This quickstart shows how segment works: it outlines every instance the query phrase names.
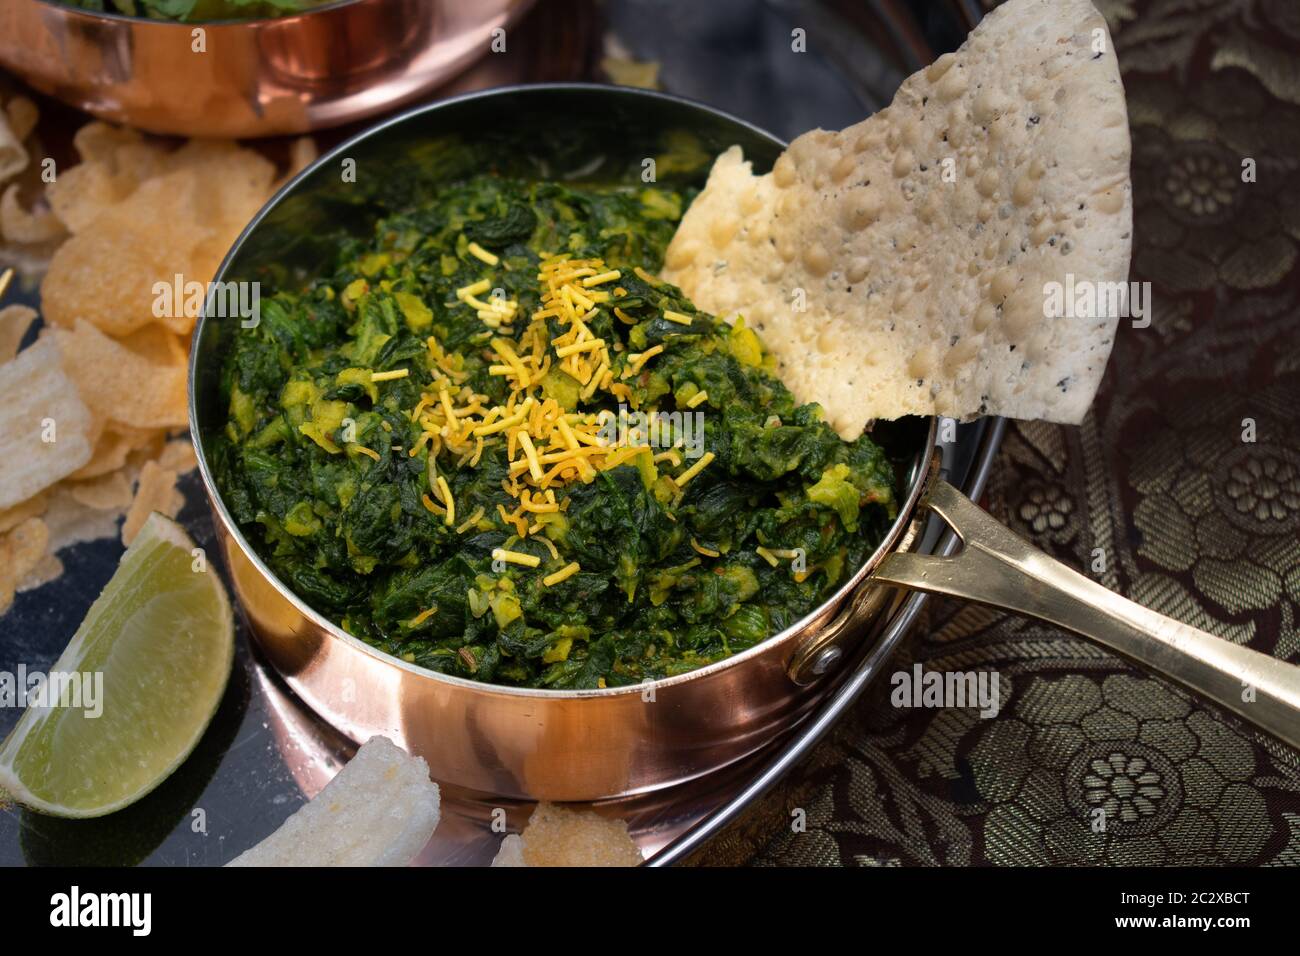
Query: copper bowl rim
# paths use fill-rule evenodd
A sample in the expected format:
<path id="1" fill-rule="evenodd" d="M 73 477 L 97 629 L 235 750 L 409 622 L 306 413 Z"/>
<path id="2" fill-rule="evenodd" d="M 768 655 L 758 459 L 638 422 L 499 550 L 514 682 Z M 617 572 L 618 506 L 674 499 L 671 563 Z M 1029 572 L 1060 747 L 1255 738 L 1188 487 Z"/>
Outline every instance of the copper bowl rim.
<path id="1" fill-rule="evenodd" d="M 254 17 L 193 21 L 172 20 L 130 15 L 115 12 L 95 11 L 69 5 L 58 0 L 34 0 L 44 6 L 52 8 L 62 14 L 74 17 L 80 16 L 92 19 L 191 30 L 197 27 L 220 26 L 248 26 L 292 21 L 318 13 L 363 2 L 365 0 L 335 0 L 297 13 L 274 17 Z"/>
<path id="2" fill-rule="evenodd" d="M 253 548 L 227 509 L 209 467 L 198 421 L 196 380 L 201 334 L 213 305 L 210 297 L 192 332 L 188 380 L 189 426 L 203 484 L 214 515 L 256 570 L 302 614 L 329 635 L 386 664 L 427 679 L 482 693 L 541 699 L 605 698 L 643 694 L 646 688 L 667 688 L 746 664 L 775 645 L 795 638 L 819 620 L 825 620 L 861 586 L 881 559 L 898 544 L 919 501 L 931 469 L 929 449 L 933 448 L 938 420 L 928 419 L 928 438 L 912 464 L 907 493 L 890 528 L 871 555 L 835 593 L 793 624 L 742 652 L 682 674 L 613 688 L 564 690 L 519 687 L 475 681 L 426 669 L 387 653 L 343 630 L 291 590 Z M 579 91 L 654 99 L 711 113 L 718 118 L 749 130 L 783 148 L 785 141 L 756 125 L 717 108 L 690 98 L 661 92 L 591 83 L 547 83 L 511 85 L 467 93 L 410 108 L 371 126 L 328 151 L 282 186 L 249 222 L 224 257 L 212 281 L 221 282 L 243 245 L 271 211 L 294 192 L 298 185 L 319 168 L 333 162 L 359 144 L 424 115 L 455 104 L 524 92 L 545 95 L 545 91 Z"/>

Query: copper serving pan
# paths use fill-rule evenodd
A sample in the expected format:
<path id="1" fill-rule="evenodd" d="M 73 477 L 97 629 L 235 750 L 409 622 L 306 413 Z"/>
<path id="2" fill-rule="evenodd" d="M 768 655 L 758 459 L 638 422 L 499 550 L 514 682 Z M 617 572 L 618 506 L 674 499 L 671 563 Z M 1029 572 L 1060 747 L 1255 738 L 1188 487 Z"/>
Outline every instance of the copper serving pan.
<path id="1" fill-rule="evenodd" d="M 903 588 L 949 593 L 1057 622 L 1184 684 L 1293 744 L 1300 744 L 1300 670 L 1140 607 L 1035 550 L 972 503 L 938 474 L 933 419 L 878 423 L 873 433 L 895 462 L 903 491 L 901 513 L 876 552 L 830 599 L 798 623 L 746 652 L 685 675 L 627 688 L 581 691 L 531 690 L 494 686 L 434 673 L 394 658 L 349 635 L 306 604 L 272 573 L 236 527 L 213 482 L 207 445 L 225 419 L 217 394 L 223 343 L 240 332 L 239 322 L 209 316 L 196 327 L 191 363 L 191 425 L 219 536 L 238 596 L 266 656 L 307 704 L 354 741 L 384 733 L 427 760 L 434 778 L 475 792 L 509 798 L 587 801 L 639 793 L 697 778 L 754 752 L 802 719 L 835 681 L 829 679 Z M 759 170 L 769 167 L 783 146 L 777 139 L 733 117 L 696 103 L 644 91 L 573 84 L 507 88 L 421 107 L 372 128 L 322 158 L 273 198 L 236 243 L 218 273 L 223 281 L 292 282 L 327 263 L 332 235 L 367 228 L 367 196 L 434 187 L 480 163 L 518 160 L 544 176 L 607 178 L 659 154 L 669 133 L 690 134 L 708 157 L 737 142 Z M 908 551 L 927 509 L 949 522 L 964 544 L 950 557 Z M 337 170 L 343 158 L 356 160 L 358 183 L 342 184 Z M 478 145 L 483 158 L 458 159 L 453 144 Z M 565 118 L 563 136 L 547 135 L 558 115 Z M 702 181 L 708 162 L 686 177 Z"/>
<path id="2" fill-rule="evenodd" d="M 506 29 L 533 0 L 344 0 L 297 15 L 273 19 L 186 24 L 89 12 L 46 0 L 5 0 L 0 6 L 0 63 L 40 91 L 100 117 L 156 133 L 208 137 L 255 137 L 306 132 L 373 116 L 428 92 L 489 51 L 495 29 Z M 194 31 L 201 31 L 202 53 Z"/>

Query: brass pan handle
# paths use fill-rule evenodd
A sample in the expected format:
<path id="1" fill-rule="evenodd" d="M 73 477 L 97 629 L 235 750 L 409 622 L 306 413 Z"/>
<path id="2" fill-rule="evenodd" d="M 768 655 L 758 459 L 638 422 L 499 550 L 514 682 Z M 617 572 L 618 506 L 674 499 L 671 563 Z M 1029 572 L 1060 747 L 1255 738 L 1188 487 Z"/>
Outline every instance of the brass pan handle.
<path id="1" fill-rule="evenodd" d="M 948 557 L 902 552 L 889 553 L 871 576 L 873 582 L 956 596 L 1012 610 L 1066 627 L 1185 685 L 1295 747 L 1300 747 L 1300 669 L 1160 614 L 1124 598 L 1037 550 L 945 481 L 937 479 L 928 490 L 921 504 L 942 517 L 962 540 L 962 549 Z"/>

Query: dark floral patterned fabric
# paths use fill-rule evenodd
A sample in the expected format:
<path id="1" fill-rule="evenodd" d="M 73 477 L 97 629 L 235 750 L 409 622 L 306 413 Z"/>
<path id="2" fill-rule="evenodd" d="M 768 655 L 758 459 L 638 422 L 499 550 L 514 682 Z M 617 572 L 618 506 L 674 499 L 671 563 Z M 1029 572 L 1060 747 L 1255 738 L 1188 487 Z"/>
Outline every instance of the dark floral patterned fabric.
<path id="1" fill-rule="evenodd" d="M 1132 279 L 1152 282 L 1153 320 L 1144 330 L 1122 324 L 1101 393 L 1082 427 L 1014 422 L 1000 452 L 985 504 L 1000 519 L 1053 555 L 1145 605 L 1287 661 L 1300 662 L 1300 105 L 1300 3 L 1283 0 L 1098 0 L 1112 28 L 1124 75 L 1132 129 L 1135 235 Z M 1300 865 L 1300 755 L 1232 716 L 1054 626 L 955 601 L 936 599 L 890 672 L 921 662 L 926 670 L 997 671 L 1003 704 L 996 718 L 982 720 L 974 709 L 895 709 L 887 679 L 881 680 L 807 764 L 698 856 L 696 862 L 815 865 Z M 1104 831 L 1091 824 L 1102 810 Z"/>

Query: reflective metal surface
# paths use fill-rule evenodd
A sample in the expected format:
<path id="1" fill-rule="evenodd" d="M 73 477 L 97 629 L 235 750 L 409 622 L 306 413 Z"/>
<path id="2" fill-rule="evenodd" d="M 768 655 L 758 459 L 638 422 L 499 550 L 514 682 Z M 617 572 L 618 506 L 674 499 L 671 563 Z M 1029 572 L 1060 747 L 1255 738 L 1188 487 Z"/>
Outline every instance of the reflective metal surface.
<path id="1" fill-rule="evenodd" d="M 905 553 L 890 554 L 872 576 L 877 581 L 912 589 L 967 598 L 1059 624 L 1183 684 L 1295 747 L 1300 747 L 1300 668 L 1270 656 L 1238 645 L 1138 605 L 1047 556 L 994 519 L 941 478 L 928 487 L 922 505 L 943 518 L 959 535 L 964 546 L 955 555 L 945 557 Z"/>
<path id="2" fill-rule="evenodd" d="M 187 24 L 87 12 L 44 0 L 5 0 L 0 5 L 0 63 L 39 90 L 100 117 L 157 133 L 209 137 L 253 137 L 306 132 L 373 116 L 426 93 L 490 51 L 494 30 L 509 27 L 533 0 L 345 0 L 298 15 L 264 20 Z"/>

